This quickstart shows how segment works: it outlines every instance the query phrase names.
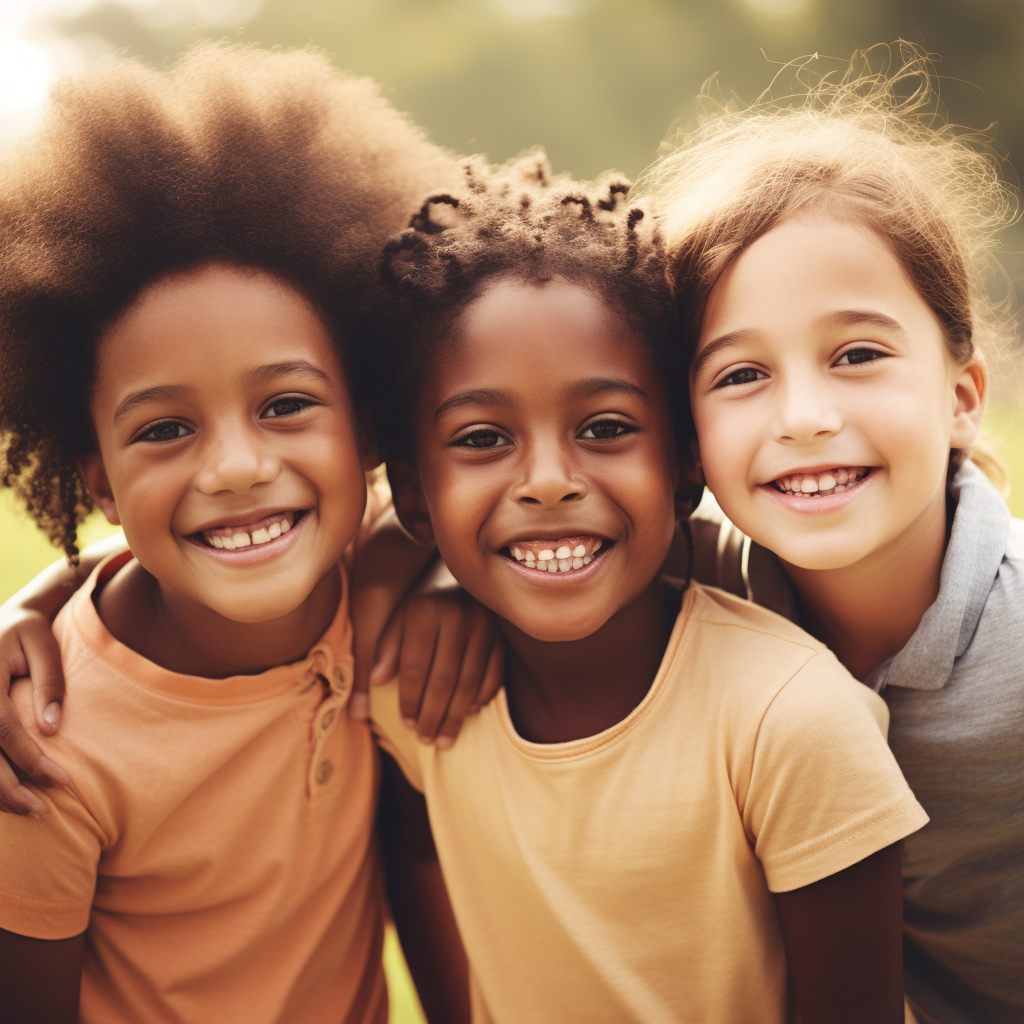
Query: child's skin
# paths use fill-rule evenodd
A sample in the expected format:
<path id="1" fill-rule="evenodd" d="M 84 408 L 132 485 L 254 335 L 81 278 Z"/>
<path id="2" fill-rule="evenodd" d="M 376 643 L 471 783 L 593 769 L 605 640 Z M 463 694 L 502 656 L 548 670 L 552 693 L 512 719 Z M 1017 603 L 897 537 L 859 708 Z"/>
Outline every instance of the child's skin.
<path id="1" fill-rule="evenodd" d="M 301 659 L 333 619 L 341 592 L 336 565 L 359 528 L 366 500 L 364 446 L 337 349 L 314 311 L 295 291 L 264 273 L 214 265 L 171 276 L 147 288 L 100 339 L 91 410 L 99 450 L 81 465 L 95 500 L 111 522 L 120 523 L 138 561 L 116 575 L 100 593 L 98 607 L 106 627 L 125 645 L 171 671 L 216 678 L 249 673 Z M 9 1019 L 59 1021 L 75 1020 L 84 936 L 51 943 L 0 930 L 0 982 Z M 199 539 L 282 522 L 291 528 L 266 543 L 219 551 Z M 455 965 L 454 1000 L 461 1007 L 465 992 L 457 949 L 448 962 Z M 444 915 L 443 887 L 434 886 L 431 912 Z"/>
<path id="2" fill-rule="evenodd" d="M 831 647 L 853 675 L 862 678 L 905 645 L 936 596 L 948 532 L 946 477 L 950 448 L 969 448 L 979 430 L 987 384 L 985 368 L 976 358 L 959 367 L 949 358 L 939 323 L 880 237 L 868 228 L 818 213 L 785 219 L 746 249 L 723 275 L 713 291 L 701 329 L 691 374 L 691 396 L 702 467 L 709 487 L 733 524 L 780 557 L 800 596 L 803 625 Z M 777 485 L 782 478 L 829 473 L 834 480 L 837 468 L 867 473 L 855 486 L 833 496 L 804 498 L 782 494 Z"/>
<path id="3" fill-rule="evenodd" d="M 467 309 L 425 383 L 416 414 L 416 467 L 389 466 L 397 510 L 407 528 L 424 543 L 437 542 L 445 561 L 465 588 L 496 612 L 508 642 L 507 702 L 518 733 L 527 740 L 552 743 L 594 734 L 624 719 L 647 694 L 665 649 L 678 598 L 667 591 L 659 576 L 677 518 L 676 501 L 686 476 L 675 455 L 667 398 L 642 341 L 590 290 L 558 279 L 541 285 L 508 280 L 490 284 Z M 901 1021 L 902 1015 L 900 859 L 894 845 L 829 878 L 775 897 L 801 1017 L 808 1024 L 826 1021 Z M 585 567 L 562 574 L 526 569 L 502 550 L 523 543 L 570 538 L 591 546 L 600 539 L 603 552 Z"/>

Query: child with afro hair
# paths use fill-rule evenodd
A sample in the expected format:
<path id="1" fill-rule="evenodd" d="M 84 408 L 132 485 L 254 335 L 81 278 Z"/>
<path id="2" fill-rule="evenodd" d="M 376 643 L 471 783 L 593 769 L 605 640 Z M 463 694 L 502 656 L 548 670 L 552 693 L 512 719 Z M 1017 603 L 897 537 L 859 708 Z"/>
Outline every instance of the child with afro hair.
<path id="1" fill-rule="evenodd" d="M 98 1021 L 384 1022 L 388 1012 L 381 958 L 383 903 L 374 832 L 378 771 L 370 728 L 345 710 L 354 685 L 348 554 L 368 517 L 362 418 L 383 290 L 377 270 L 382 245 L 409 217 L 424 193 L 452 179 L 455 164 L 381 98 L 374 83 L 335 72 L 322 55 L 203 44 L 189 52 L 169 75 L 117 58 L 57 85 L 44 125 L 0 166 L 0 472 L 39 525 L 75 560 L 77 525 L 95 505 L 123 528 L 132 552 L 118 551 L 100 564 L 54 622 L 68 685 L 60 729 L 31 728 L 52 778 L 69 781 L 18 814 L 0 814 L 0 978 L 5 1020 Z M 24 679 L 11 687 L 12 708 L 27 722 L 33 719 L 31 685 Z"/>

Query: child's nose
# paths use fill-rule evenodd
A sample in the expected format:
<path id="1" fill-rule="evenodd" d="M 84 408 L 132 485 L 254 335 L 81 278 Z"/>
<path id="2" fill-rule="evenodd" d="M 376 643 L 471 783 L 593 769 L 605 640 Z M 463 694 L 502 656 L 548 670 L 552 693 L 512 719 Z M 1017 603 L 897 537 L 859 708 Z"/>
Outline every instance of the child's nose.
<path id="1" fill-rule="evenodd" d="M 281 467 L 279 461 L 260 439 L 252 436 L 245 430 L 241 428 L 223 432 L 208 442 L 207 456 L 196 480 L 197 487 L 203 494 L 213 494 L 223 491 L 242 493 L 258 484 L 271 482 L 279 475 Z"/>
<path id="2" fill-rule="evenodd" d="M 523 479 L 513 489 L 513 498 L 524 503 L 553 506 L 565 501 L 580 500 L 587 492 L 586 481 L 576 474 L 563 453 L 557 448 L 553 447 L 537 454 L 528 462 Z"/>
<path id="3" fill-rule="evenodd" d="M 837 404 L 830 400 L 829 390 L 818 382 L 808 381 L 789 382 L 780 392 L 773 432 L 777 441 L 804 444 L 823 439 L 836 433 L 842 428 L 842 416 Z"/>

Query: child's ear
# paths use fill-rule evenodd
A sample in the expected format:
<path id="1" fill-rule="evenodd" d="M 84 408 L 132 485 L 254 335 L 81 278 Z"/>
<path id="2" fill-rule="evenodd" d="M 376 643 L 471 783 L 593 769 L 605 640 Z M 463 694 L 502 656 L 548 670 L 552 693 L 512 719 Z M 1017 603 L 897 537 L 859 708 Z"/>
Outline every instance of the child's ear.
<path id="1" fill-rule="evenodd" d="M 97 453 L 93 453 L 78 461 L 77 466 L 79 472 L 85 481 L 95 504 L 102 511 L 109 523 L 116 525 L 121 525 L 115 501 L 101 456 Z"/>
<path id="2" fill-rule="evenodd" d="M 984 364 L 978 360 L 971 360 L 960 369 L 955 382 L 955 399 L 950 447 L 959 449 L 968 448 L 975 441 L 980 430 L 987 394 L 988 383 L 987 370 Z"/>
<path id="3" fill-rule="evenodd" d="M 386 464 L 386 469 L 396 513 L 402 526 L 416 542 L 426 547 L 434 547 L 435 543 L 429 512 L 415 466 L 405 462 L 389 460 Z"/>
<path id="4" fill-rule="evenodd" d="M 681 522 L 689 517 L 700 503 L 704 493 L 705 481 L 700 462 L 699 449 L 695 439 L 690 445 L 692 458 L 682 462 L 679 469 L 679 476 L 675 498 L 675 513 L 677 522 Z"/>

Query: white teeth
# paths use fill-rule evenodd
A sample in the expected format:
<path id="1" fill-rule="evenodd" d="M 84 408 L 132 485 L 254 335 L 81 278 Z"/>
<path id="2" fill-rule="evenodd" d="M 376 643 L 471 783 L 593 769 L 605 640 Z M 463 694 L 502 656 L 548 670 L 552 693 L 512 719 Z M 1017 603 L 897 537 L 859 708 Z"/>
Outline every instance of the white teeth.
<path id="1" fill-rule="evenodd" d="M 236 546 L 232 538 L 224 537 L 222 540 L 221 546 L 226 549 L 230 550 L 234 550 Z"/>
<path id="2" fill-rule="evenodd" d="M 805 493 L 813 493 L 818 491 L 819 487 L 818 483 L 813 477 L 805 476 L 802 480 L 800 486 L 800 490 Z"/>
<path id="3" fill-rule="evenodd" d="M 844 492 L 847 488 L 842 484 L 837 484 L 834 489 L 834 493 L 840 493 Z"/>
<path id="4" fill-rule="evenodd" d="M 571 567 L 571 559 L 563 558 L 558 561 L 558 567 L 560 571 L 568 571 Z"/>
<path id="5" fill-rule="evenodd" d="M 251 539 L 247 533 L 243 532 L 235 533 L 232 538 L 235 548 L 245 547 L 251 545 Z"/>
<path id="6" fill-rule="evenodd" d="M 561 545 L 555 552 L 555 557 L 560 560 L 561 560 L 571 557 L 571 549 L 566 545 Z"/>
<path id="7" fill-rule="evenodd" d="M 577 569 L 582 567 L 584 563 L 583 557 L 574 557 L 572 561 L 572 568 Z"/>
<path id="8" fill-rule="evenodd" d="M 515 559 L 521 561 L 524 559 L 524 555 L 521 549 L 517 547 L 512 549 L 512 553 Z"/>
<path id="9" fill-rule="evenodd" d="M 541 560 L 548 561 L 556 557 L 553 550 L 549 549 L 542 549 L 537 555 L 538 562 Z"/>
<path id="10" fill-rule="evenodd" d="M 254 531 L 251 536 L 252 544 L 257 545 L 268 543 L 272 539 L 268 530 L 261 528 Z"/>
<path id="11" fill-rule="evenodd" d="M 848 482 L 849 475 L 845 469 L 839 469 L 836 473 L 836 479 L 838 484 L 844 485 Z"/>
<path id="12" fill-rule="evenodd" d="M 281 521 L 281 532 L 286 534 L 291 527 L 291 523 L 286 519 Z"/>
<path id="13" fill-rule="evenodd" d="M 589 564 L 592 560 L 592 556 L 587 555 L 582 558 L 582 564 L 585 565 Z"/>
<path id="14" fill-rule="evenodd" d="M 586 554 L 586 550 L 584 545 L 580 544 L 573 549 L 572 554 L 573 558 L 581 558 Z"/>
<path id="15" fill-rule="evenodd" d="M 823 491 L 832 489 L 836 484 L 836 479 L 830 474 L 826 473 L 819 478 L 818 485 L 819 489 Z"/>
<path id="16" fill-rule="evenodd" d="M 543 559 L 539 559 L 536 564 L 537 569 L 541 571 L 546 571 L 547 567 L 547 560 Z"/>
<path id="17" fill-rule="evenodd" d="M 215 536 L 210 539 L 211 544 L 216 548 L 224 548 L 224 543 L 222 538 L 218 536 Z"/>
<path id="18" fill-rule="evenodd" d="M 550 573 L 555 573 L 559 571 L 558 567 L 558 563 L 554 560 L 550 560 L 547 565 L 547 571 Z"/>
<path id="19" fill-rule="evenodd" d="M 282 529 L 281 525 L 277 523 L 273 523 L 268 529 L 268 533 L 271 539 L 276 539 L 281 535 Z"/>

